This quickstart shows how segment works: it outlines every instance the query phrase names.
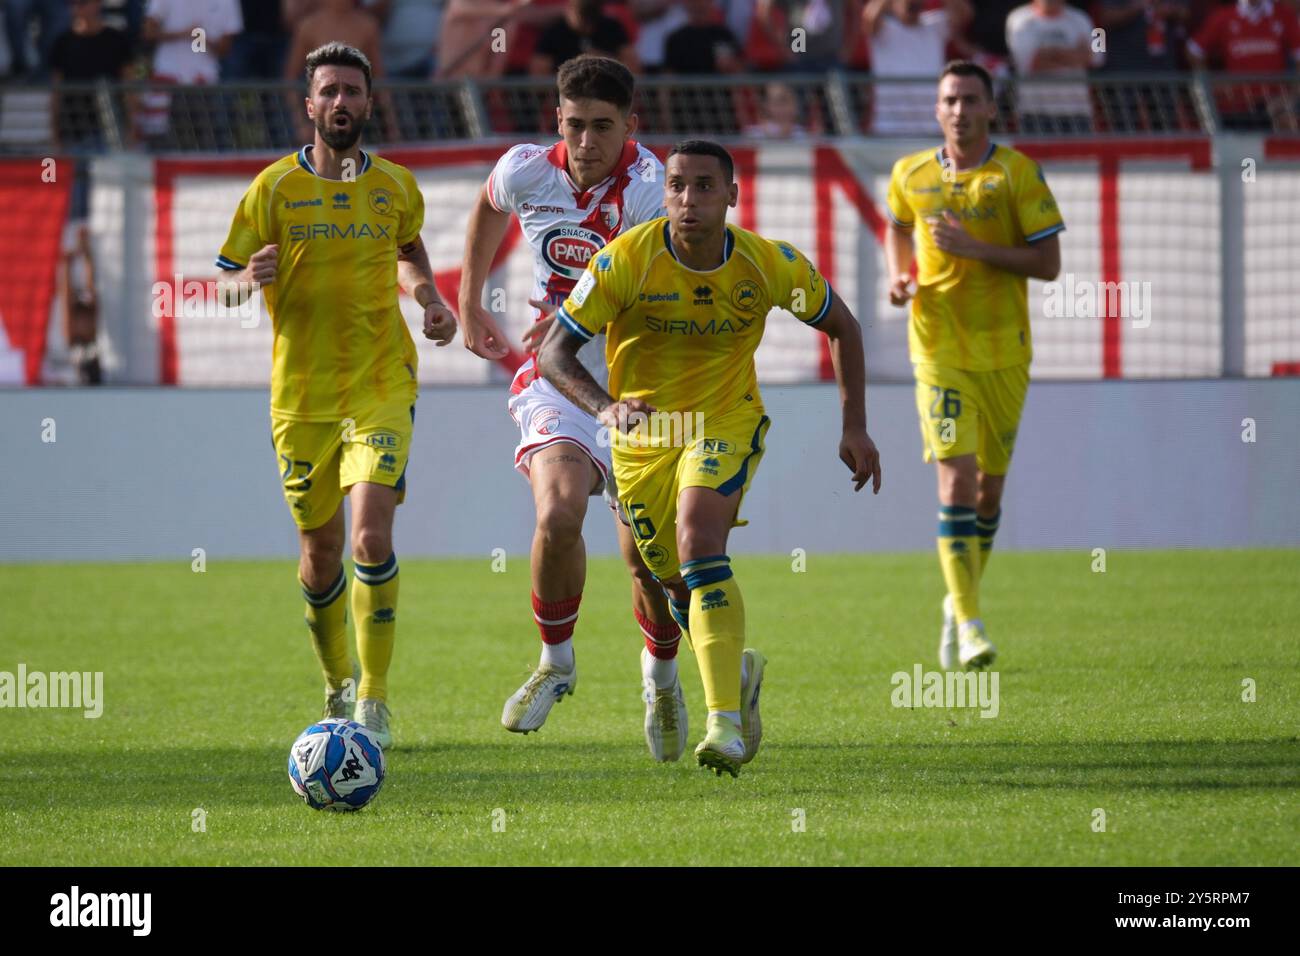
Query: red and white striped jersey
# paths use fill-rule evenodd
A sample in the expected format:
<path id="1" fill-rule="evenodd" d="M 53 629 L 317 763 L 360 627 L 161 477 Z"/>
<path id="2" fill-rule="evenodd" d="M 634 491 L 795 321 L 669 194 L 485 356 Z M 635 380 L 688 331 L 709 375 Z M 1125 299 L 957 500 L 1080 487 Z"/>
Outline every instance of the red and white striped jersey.
<path id="1" fill-rule="evenodd" d="M 559 305 L 566 299 L 593 256 L 615 236 L 632 227 L 665 215 L 663 200 L 663 166 L 651 152 L 634 141 L 628 141 L 615 164 L 613 173 L 600 183 L 584 191 L 574 183 L 568 172 L 566 143 L 560 142 L 548 147 L 532 144 L 516 145 L 500 158 L 487 182 L 488 199 L 497 211 L 515 214 L 534 256 L 534 287 L 531 297 Z M 519 391 L 535 378 L 531 358 L 517 371 L 511 391 Z M 603 343 L 599 344 L 601 355 L 583 355 L 584 366 L 604 371 Z"/>

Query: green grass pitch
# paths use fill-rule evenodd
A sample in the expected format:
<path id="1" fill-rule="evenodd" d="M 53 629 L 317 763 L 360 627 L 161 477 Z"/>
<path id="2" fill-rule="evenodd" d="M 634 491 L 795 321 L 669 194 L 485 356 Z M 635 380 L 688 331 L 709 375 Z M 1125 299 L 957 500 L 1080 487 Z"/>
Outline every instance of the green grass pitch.
<path id="1" fill-rule="evenodd" d="M 636 632 L 624 573 L 615 560 L 592 560 L 577 637 L 579 686 L 535 736 L 510 736 L 498 724 L 502 703 L 530 671 L 537 651 L 524 557 L 493 574 L 488 560 L 403 560 L 398 642 L 390 689 L 397 741 L 382 794 L 361 814 L 313 813 L 291 793 L 285 770 L 289 744 L 321 711 L 321 684 L 305 631 L 292 561 L 178 564 L 8 566 L 0 570 L 0 671 L 104 671 L 105 710 L 98 720 L 67 710 L 0 710 L 0 865 L 510 864 L 864 864 L 1216 865 L 1296 864 L 1300 819 L 1299 551 L 1114 552 L 1098 574 L 1088 553 L 996 553 L 984 591 L 984 617 L 1000 650 L 1000 713 L 893 707 L 891 675 L 919 664 L 934 670 L 942 584 L 933 555 L 808 556 L 806 573 L 793 573 L 789 559 L 740 555 L 734 563 L 747 603 L 750 642 L 769 655 L 762 752 L 737 780 L 709 775 L 687 757 L 672 766 L 652 763 L 643 742 Z M 694 660 L 683 648 L 683 679 L 692 718 L 691 748 L 703 732 L 702 693 Z M 206 832 L 191 827 L 195 808 L 206 811 Z M 1242 700 L 1245 678 L 1255 681 L 1255 702 Z M 1105 811 L 1105 832 L 1094 831 L 1097 808 Z"/>

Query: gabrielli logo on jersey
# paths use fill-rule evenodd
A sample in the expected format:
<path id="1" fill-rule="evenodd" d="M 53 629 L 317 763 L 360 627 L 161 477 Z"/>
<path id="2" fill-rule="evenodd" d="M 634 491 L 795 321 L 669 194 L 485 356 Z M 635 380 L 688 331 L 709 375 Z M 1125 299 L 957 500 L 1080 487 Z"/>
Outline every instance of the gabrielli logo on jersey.
<path id="1" fill-rule="evenodd" d="M 576 278 L 585 270 L 590 260 L 604 245 L 604 239 L 598 234 L 582 227 L 564 226 L 552 230 L 544 236 L 541 245 L 543 259 L 553 271 Z"/>

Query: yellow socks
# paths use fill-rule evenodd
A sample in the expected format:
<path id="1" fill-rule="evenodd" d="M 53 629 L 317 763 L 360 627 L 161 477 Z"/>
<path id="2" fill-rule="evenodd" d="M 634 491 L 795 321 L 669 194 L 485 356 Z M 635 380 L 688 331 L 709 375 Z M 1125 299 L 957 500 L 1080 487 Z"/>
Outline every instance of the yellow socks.
<path id="1" fill-rule="evenodd" d="M 939 514 L 937 546 L 940 563 L 948 591 L 952 597 L 957 621 L 962 622 L 980 617 L 978 586 L 980 575 L 980 538 L 977 533 L 975 509 L 961 506 L 940 506 Z"/>
<path id="2" fill-rule="evenodd" d="M 1000 508 L 995 515 L 989 518 L 977 515 L 976 522 L 976 527 L 979 538 L 980 561 L 979 570 L 979 575 L 981 579 L 991 557 L 994 537 L 999 527 L 1001 512 Z"/>
<path id="3" fill-rule="evenodd" d="M 688 633 L 699 666 L 709 712 L 738 713 L 740 709 L 741 664 L 745 639 L 745 616 L 742 596 L 731 570 L 728 555 L 717 555 L 686 562 L 681 569 L 686 583 L 691 590 Z"/>
<path id="4" fill-rule="evenodd" d="M 362 675 L 357 700 L 369 698 L 386 701 L 387 677 L 392 657 L 395 632 L 398 589 L 398 565 L 395 555 L 378 565 L 354 564 L 355 579 L 351 602 L 357 637 L 357 646 Z"/>
<path id="5" fill-rule="evenodd" d="M 314 649 L 327 683 L 333 691 L 341 688 L 343 681 L 353 676 L 346 637 L 346 577 L 341 566 L 336 579 L 326 590 L 313 593 L 300 581 L 306 602 L 306 622 L 309 628 Z"/>

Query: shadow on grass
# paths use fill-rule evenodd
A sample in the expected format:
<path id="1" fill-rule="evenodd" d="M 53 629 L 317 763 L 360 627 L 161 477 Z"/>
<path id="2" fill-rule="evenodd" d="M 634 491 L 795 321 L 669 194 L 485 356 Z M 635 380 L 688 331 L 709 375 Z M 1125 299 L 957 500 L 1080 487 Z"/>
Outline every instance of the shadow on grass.
<path id="1" fill-rule="evenodd" d="M 1300 767 L 1294 738 L 1255 741 L 1151 741 L 1051 743 L 971 742 L 860 745 L 795 744 L 766 746 L 738 783 L 751 783 L 751 794 L 790 787 L 852 797 L 867 789 L 874 794 L 911 791 L 920 786 L 932 792 L 1039 788 L 1057 790 L 1258 791 L 1300 789 Z M 96 807 L 155 808 L 219 803 L 248 806 L 291 805 L 294 800 L 286 777 L 287 747 L 211 748 L 184 746 L 172 749 L 76 751 L 46 751 L 0 757 L 0 777 L 12 784 L 5 808 L 25 812 Z M 678 765 L 655 765 L 632 743 L 548 743 L 526 748 L 517 743 L 450 742 L 399 747 L 390 753 L 385 796 L 402 801 L 434 795 L 452 803 L 568 803 L 589 801 L 603 792 L 612 800 L 632 799 L 640 789 L 662 795 L 665 787 L 687 795 L 699 775 L 688 753 Z"/>

